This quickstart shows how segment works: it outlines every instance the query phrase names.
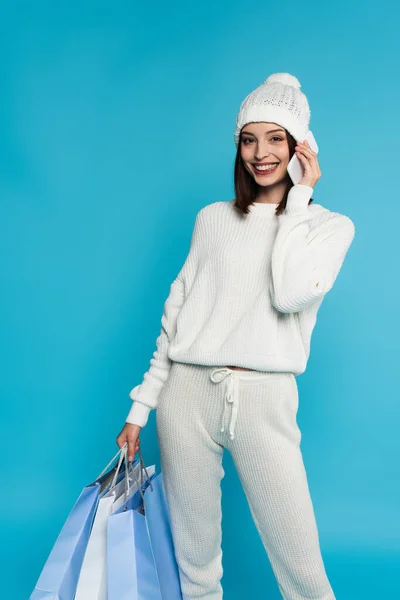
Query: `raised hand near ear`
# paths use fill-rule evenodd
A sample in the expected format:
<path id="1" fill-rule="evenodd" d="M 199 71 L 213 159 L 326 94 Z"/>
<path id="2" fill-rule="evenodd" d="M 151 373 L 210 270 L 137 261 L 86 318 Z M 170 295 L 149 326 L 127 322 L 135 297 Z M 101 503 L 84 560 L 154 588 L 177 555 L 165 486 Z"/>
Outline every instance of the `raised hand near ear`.
<path id="1" fill-rule="evenodd" d="M 297 157 L 298 157 L 303 167 L 304 171 L 302 179 L 298 183 L 303 185 L 307 185 L 311 187 L 315 187 L 315 185 L 321 176 L 321 171 L 316 153 L 312 150 L 308 142 L 306 140 L 303 142 L 298 141 L 295 149 Z"/>

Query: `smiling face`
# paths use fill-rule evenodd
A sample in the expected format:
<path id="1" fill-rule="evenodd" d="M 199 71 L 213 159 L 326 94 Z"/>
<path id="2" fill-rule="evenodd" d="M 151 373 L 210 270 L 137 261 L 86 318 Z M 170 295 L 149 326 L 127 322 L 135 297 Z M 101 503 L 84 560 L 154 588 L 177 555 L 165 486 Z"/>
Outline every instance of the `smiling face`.
<path id="1" fill-rule="evenodd" d="M 260 186 L 268 186 L 287 181 L 287 167 L 290 157 L 287 136 L 284 128 L 275 123 L 265 122 L 258 122 L 256 123 L 248 123 L 241 129 L 240 148 L 241 156 L 246 169 Z"/>

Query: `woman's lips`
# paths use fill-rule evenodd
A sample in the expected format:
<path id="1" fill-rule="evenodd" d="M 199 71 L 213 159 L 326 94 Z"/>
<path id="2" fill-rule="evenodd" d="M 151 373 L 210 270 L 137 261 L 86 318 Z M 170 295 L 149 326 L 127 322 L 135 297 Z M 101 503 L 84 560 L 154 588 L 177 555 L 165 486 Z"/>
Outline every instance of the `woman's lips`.
<path id="1" fill-rule="evenodd" d="M 275 172 L 277 167 L 280 165 L 278 163 L 274 168 L 266 170 L 261 171 L 256 169 L 254 165 L 252 165 L 253 170 L 257 175 L 261 175 L 262 176 L 271 174 Z"/>

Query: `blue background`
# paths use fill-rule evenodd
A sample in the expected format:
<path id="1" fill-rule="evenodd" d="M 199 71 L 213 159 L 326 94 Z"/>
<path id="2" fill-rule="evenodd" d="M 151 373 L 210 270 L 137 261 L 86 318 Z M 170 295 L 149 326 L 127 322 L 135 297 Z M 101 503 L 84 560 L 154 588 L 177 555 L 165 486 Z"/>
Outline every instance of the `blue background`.
<path id="1" fill-rule="evenodd" d="M 94 479 L 118 449 L 115 441 L 130 407 L 129 390 L 140 382 L 155 348 L 164 300 L 186 255 L 196 213 L 204 204 L 233 198 L 234 124 L 241 100 L 272 72 L 287 71 L 298 77 L 311 105 L 311 128 L 320 147 L 321 178 L 313 195 L 315 202 L 353 218 L 357 234 L 333 290 L 327 295 L 319 313 L 307 370 L 298 380 L 300 394 L 299 423 L 303 434 L 302 445 L 327 571 L 338 600 L 399 597 L 400 533 L 398 346 L 399 281 L 395 273 L 399 242 L 398 143 L 399 78 L 398 4 L 336 1 L 332 4 L 285 2 L 251 5 L 243 1 L 143 3 L 87 1 L 60 3 L 39 1 L 0 4 L 0 108 L 1 400 L 0 441 L 3 460 L 1 504 L 1 597 L 27 600 L 62 525 L 83 486 Z M 223 490 L 224 591 L 230 600 L 246 597 L 278 599 L 280 595 L 229 454 L 225 452 Z M 141 444 L 146 464 L 159 464 L 154 411 L 141 434 Z"/>

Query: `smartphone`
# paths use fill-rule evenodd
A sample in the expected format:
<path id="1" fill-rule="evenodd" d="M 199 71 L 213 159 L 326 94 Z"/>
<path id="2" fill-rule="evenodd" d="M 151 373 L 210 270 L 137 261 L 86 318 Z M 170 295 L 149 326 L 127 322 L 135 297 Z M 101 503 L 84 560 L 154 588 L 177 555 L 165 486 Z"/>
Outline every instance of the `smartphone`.
<path id="1" fill-rule="evenodd" d="M 304 171 L 302 164 L 296 154 L 294 154 L 288 164 L 287 169 L 290 177 L 294 184 L 297 184 L 301 179 L 303 177 Z M 302 142 L 305 140 L 309 143 L 312 150 L 318 154 L 319 149 L 314 136 L 310 129 Z"/>

